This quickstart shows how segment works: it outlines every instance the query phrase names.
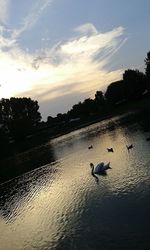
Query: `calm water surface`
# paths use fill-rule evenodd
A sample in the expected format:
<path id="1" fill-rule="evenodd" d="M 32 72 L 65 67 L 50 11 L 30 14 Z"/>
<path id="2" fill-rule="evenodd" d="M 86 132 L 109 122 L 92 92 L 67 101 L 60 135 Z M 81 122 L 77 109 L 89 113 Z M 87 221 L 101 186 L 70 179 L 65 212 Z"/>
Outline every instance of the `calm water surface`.
<path id="1" fill-rule="evenodd" d="M 98 123 L 53 140 L 49 142 L 50 148 L 52 148 L 54 161 L 31 172 L 27 173 L 0 186 L 0 250 L 40 250 L 55 249 L 74 250 L 102 249 L 110 250 L 123 249 L 150 250 L 150 143 L 145 139 L 149 134 L 143 132 L 142 128 L 137 124 L 131 125 L 128 127 L 118 127 L 114 130 L 114 123 L 108 125 L 110 130 L 100 129 L 108 126 L 107 122 Z M 91 175 L 91 171 L 89 166 L 90 162 L 97 163 L 101 161 L 111 162 L 112 169 L 107 171 L 107 175 L 95 178 Z M 125 145 L 134 144 L 134 148 L 128 153 Z M 115 153 L 108 153 L 106 147 L 113 147 Z M 88 150 L 88 146 L 92 144 L 94 149 Z"/>

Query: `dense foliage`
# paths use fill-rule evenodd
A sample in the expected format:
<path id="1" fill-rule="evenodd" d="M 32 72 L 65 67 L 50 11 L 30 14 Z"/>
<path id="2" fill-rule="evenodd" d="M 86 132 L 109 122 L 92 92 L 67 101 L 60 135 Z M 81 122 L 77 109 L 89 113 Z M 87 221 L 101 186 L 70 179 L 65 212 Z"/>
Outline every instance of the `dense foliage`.
<path id="1" fill-rule="evenodd" d="M 0 100 L 0 149 L 4 149 L 11 140 L 15 140 L 16 141 L 20 140 L 24 140 L 26 136 L 33 133 L 33 131 L 41 120 L 41 116 L 37 109 L 39 109 L 38 102 L 36 101 L 31 100 L 31 98 L 16 98 L 4 99 L 4 98 Z"/>

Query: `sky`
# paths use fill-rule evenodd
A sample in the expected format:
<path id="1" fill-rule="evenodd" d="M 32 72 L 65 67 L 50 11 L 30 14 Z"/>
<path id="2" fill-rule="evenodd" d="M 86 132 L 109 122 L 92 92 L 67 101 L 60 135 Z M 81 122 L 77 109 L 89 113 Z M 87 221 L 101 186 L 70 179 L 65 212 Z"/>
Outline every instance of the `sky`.
<path id="1" fill-rule="evenodd" d="M 55 116 L 59 113 L 67 112 L 74 104 L 87 98 L 94 98 L 95 92 L 99 90 L 105 91 L 109 83 L 121 79 L 123 72 L 127 69 L 138 69 L 144 72 L 144 59 L 148 51 L 150 51 L 150 34 L 149 30 L 150 18 L 149 12 L 150 8 L 150 0 L 144 0 L 62 0 L 0 0 L 0 98 L 21 97 L 29 97 L 38 101 L 43 120 L 47 120 L 47 116 Z"/>

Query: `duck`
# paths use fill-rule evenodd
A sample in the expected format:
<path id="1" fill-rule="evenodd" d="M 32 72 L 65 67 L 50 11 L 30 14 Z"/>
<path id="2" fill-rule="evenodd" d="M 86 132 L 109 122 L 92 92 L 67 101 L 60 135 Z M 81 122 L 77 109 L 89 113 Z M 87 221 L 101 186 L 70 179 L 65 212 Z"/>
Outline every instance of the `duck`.
<path id="1" fill-rule="evenodd" d="M 88 148 L 88 149 L 92 149 L 93 147 L 91 144 Z"/>
<path id="2" fill-rule="evenodd" d="M 110 152 L 114 152 L 113 148 L 107 148 L 107 151 Z"/>
<path id="3" fill-rule="evenodd" d="M 92 163 L 90 163 L 91 170 L 91 174 L 93 175 L 96 174 L 100 174 L 104 172 L 109 169 L 111 169 L 110 164 L 110 162 L 106 164 L 103 163 L 105 162 L 100 162 L 102 163 L 97 164 L 94 169 L 94 164 Z"/>
<path id="4" fill-rule="evenodd" d="M 126 146 L 128 150 L 128 151 L 133 148 L 133 144 L 132 144 L 128 146 L 126 144 Z"/>

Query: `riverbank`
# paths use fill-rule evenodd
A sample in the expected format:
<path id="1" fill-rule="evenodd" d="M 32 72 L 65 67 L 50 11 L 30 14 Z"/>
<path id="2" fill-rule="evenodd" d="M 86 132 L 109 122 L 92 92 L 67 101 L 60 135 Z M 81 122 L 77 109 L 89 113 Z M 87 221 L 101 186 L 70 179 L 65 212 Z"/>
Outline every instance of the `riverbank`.
<path id="1" fill-rule="evenodd" d="M 61 131 L 61 132 L 52 135 L 48 128 L 45 130 L 40 132 L 40 134 L 30 138 L 26 141 L 16 144 L 18 145 L 13 145 L 13 156 L 7 158 L 0 161 L 0 183 L 1 183 L 15 177 L 39 167 L 47 164 L 55 160 L 55 156 L 54 156 L 50 141 L 53 139 L 61 136 L 76 130 L 80 129 L 98 122 L 107 121 L 108 119 L 108 126 L 106 126 L 106 129 L 115 129 L 113 122 L 113 120 L 117 119 L 117 125 L 124 125 L 128 126 L 129 123 L 142 121 L 145 118 L 148 129 L 150 126 L 150 96 L 139 101 L 130 104 L 125 103 L 113 110 L 111 114 L 104 117 L 100 117 L 95 119 L 91 119 L 81 124 L 77 124 Z"/>
<path id="2" fill-rule="evenodd" d="M 143 119 L 146 114 L 147 121 L 148 119 L 149 121 L 150 109 L 150 96 L 145 96 L 141 99 L 136 101 L 131 101 L 127 103 L 123 103 L 120 105 L 115 106 L 111 111 L 112 112 L 108 115 L 101 117 L 97 117 L 94 119 L 93 120 L 91 116 L 88 120 L 81 124 L 77 124 L 77 125 L 70 127 L 64 131 L 50 137 L 49 139 L 53 139 L 63 135 L 71 132 L 85 127 L 93 124 L 99 122 L 120 116 L 124 116 L 124 118 L 127 117 L 124 120 L 125 124 L 127 122 L 132 122 L 136 120 L 137 119 Z"/>
<path id="3" fill-rule="evenodd" d="M 5 157 L 7 158 L 10 156 L 18 154 L 30 150 L 35 147 L 42 145 L 43 143 L 47 143 L 50 140 L 82 128 L 98 122 L 113 118 L 113 117 L 117 116 L 124 115 L 131 113 L 140 113 L 144 115 L 145 113 L 150 114 L 150 97 L 148 94 L 147 96 L 143 96 L 143 98 L 139 100 L 122 103 L 113 107 L 111 107 L 107 111 L 107 115 L 91 115 L 83 119 L 77 121 L 71 122 L 59 122 L 54 126 L 48 125 L 50 124 L 45 124 L 44 126 L 39 128 L 34 134 L 28 136 L 22 141 L 18 142 L 14 142 L 10 144 L 8 149 L 10 153 L 11 154 Z M 130 118 L 130 119 L 132 120 L 131 116 Z"/>

